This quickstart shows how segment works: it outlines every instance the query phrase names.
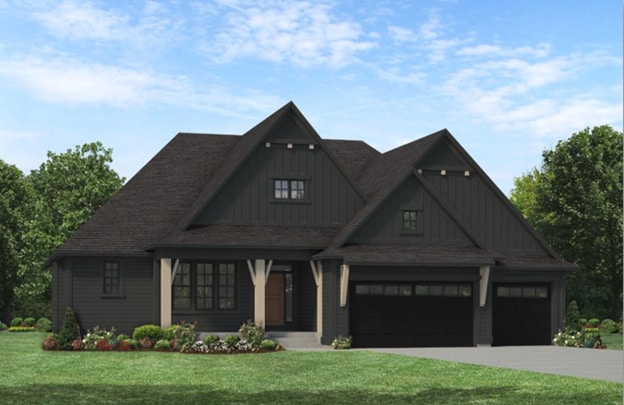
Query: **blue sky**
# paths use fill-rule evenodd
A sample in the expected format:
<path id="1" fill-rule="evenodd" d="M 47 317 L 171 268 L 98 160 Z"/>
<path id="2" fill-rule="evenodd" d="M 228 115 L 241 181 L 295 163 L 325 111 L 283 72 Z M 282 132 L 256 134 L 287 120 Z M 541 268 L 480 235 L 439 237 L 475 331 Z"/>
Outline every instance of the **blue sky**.
<path id="1" fill-rule="evenodd" d="M 606 124 L 622 131 L 622 2 L 613 0 L 590 2 L 585 0 L 521 1 L 480 0 L 398 1 L 298 1 L 253 0 L 180 1 L 0 0 L 0 158 L 27 173 L 45 161 L 48 150 L 60 153 L 76 145 L 98 140 L 114 150 L 114 170 L 129 179 L 178 132 L 241 134 L 292 99 L 323 139 L 362 139 L 382 152 L 447 127 L 506 195 L 513 186 L 513 179 L 540 163 L 543 150 L 587 127 Z"/>

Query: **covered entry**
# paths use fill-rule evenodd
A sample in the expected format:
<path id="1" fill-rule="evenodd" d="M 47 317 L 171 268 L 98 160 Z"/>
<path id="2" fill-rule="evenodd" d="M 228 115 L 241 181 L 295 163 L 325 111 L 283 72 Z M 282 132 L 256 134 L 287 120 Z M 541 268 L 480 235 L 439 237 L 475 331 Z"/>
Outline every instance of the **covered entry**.
<path id="1" fill-rule="evenodd" d="M 493 345 L 499 346 L 504 345 L 549 345 L 551 341 L 550 323 L 550 293 L 548 284 L 505 284 L 499 283 L 494 285 L 493 316 Z"/>
<path id="2" fill-rule="evenodd" d="M 377 283 L 357 282 L 351 284 L 350 307 L 350 332 L 353 338 L 353 347 L 410 347 L 473 346 L 473 313 L 474 303 L 471 283 Z"/>

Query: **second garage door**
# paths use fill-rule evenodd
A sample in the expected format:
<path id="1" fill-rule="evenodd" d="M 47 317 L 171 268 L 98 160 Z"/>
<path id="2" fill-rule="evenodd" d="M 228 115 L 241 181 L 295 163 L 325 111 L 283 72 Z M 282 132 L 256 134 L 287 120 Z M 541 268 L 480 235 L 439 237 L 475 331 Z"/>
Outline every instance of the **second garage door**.
<path id="1" fill-rule="evenodd" d="M 350 300 L 350 332 L 353 338 L 353 347 L 428 347 L 473 346 L 473 308 L 472 287 L 470 283 L 461 284 L 439 283 L 371 283 L 360 282 L 352 284 Z"/>

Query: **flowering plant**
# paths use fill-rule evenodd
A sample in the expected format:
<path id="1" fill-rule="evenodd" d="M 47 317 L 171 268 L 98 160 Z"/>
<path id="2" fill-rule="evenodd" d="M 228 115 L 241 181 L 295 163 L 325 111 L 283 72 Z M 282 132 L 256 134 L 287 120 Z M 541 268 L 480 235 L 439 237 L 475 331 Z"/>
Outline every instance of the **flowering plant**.
<path id="1" fill-rule="evenodd" d="M 338 337 L 334 339 L 331 345 L 333 348 L 337 350 L 342 349 L 349 349 L 351 348 L 352 338 L 351 336 L 347 337 L 342 336 L 338 336 Z"/>

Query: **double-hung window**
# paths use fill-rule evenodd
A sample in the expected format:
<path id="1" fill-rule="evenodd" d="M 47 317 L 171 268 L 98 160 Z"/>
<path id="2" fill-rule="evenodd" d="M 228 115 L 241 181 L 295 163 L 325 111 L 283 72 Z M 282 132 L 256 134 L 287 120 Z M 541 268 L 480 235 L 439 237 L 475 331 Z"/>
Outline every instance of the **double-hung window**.
<path id="1" fill-rule="evenodd" d="M 119 262 L 105 262 L 103 272 L 103 294 L 116 295 L 121 293 L 121 275 L 120 266 Z"/>
<path id="2" fill-rule="evenodd" d="M 417 210 L 403 210 L 402 215 L 402 231 L 407 232 L 417 232 Z"/>

